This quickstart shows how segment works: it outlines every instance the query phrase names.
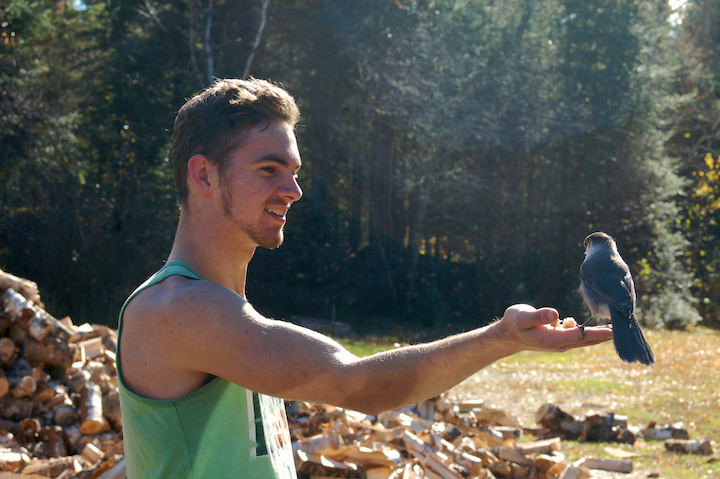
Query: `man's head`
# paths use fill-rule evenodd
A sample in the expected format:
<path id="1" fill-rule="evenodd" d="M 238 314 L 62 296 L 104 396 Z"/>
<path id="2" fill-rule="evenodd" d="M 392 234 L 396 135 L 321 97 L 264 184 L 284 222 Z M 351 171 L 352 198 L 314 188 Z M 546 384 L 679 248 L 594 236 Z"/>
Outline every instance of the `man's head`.
<path id="1" fill-rule="evenodd" d="M 229 154 L 241 144 L 243 137 L 242 133 L 252 128 L 275 120 L 283 121 L 293 126 L 299 121 L 300 112 L 293 98 L 283 89 L 266 81 L 254 79 L 247 80 L 226 79 L 219 80 L 196 96 L 187 101 L 177 114 L 174 126 L 172 156 L 178 205 L 187 205 L 188 190 L 187 179 L 187 162 L 193 155 L 202 154 L 217 166 L 221 177 L 225 170 Z"/>

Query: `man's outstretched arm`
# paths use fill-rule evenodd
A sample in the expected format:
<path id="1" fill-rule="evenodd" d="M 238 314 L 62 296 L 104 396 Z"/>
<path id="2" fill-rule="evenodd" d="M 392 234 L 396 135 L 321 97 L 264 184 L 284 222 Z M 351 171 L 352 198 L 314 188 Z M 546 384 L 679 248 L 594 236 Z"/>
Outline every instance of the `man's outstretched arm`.
<path id="1" fill-rule="evenodd" d="M 502 319 L 487 326 L 432 342 L 408 346 L 359 358 L 326 336 L 285 322 L 264 318 L 237 294 L 215 283 L 188 281 L 186 290 L 179 290 L 169 315 L 163 315 L 163 330 L 172 331 L 171 339 L 158 343 L 158 352 L 178 367 L 222 377 L 254 391 L 283 398 L 325 403 L 370 413 L 375 413 L 413 403 L 438 395 L 494 361 L 523 350 L 560 351 L 600 343 L 613 337 L 609 328 L 586 328 L 584 339 L 580 330 L 553 327 L 559 313 L 549 308 L 537 309 L 526 305 L 517 305 L 507 309 Z"/>

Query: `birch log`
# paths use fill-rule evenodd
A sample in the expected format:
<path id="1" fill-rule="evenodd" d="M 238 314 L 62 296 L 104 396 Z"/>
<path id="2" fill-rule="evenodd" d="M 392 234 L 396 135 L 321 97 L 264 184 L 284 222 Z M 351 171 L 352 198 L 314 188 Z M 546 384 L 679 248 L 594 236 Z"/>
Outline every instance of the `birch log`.
<path id="1" fill-rule="evenodd" d="M 104 425 L 104 420 L 102 404 L 102 393 L 100 387 L 92 382 L 88 382 L 85 388 L 82 396 L 83 400 L 81 407 L 81 422 L 80 429 L 83 434 L 91 435 L 99 433 L 102 429 Z"/>
<path id="2" fill-rule="evenodd" d="M 31 301 L 37 304 L 41 304 L 40 296 L 38 287 L 35 282 L 15 276 L 9 273 L 0 270 L 0 289 L 6 289 L 11 288 L 19 292 Z"/>

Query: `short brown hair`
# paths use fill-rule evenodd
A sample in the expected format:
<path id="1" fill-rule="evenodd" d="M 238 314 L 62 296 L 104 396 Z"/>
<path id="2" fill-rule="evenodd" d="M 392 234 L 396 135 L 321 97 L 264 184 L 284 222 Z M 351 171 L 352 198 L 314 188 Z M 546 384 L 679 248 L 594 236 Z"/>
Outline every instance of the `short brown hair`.
<path id="1" fill-rule="evenodd" d="M 296 103 L 292 96 L 284 89 L 267 81 L 251 78 L 247 80 L 231 79 L 218 79 L 210 86 L 186 102 L 177 114 L 174 125 L 172 152 L 175 185 L 178 205 L 186 205 L 188 193 L 187 178 L 187 162 L 194 154 L 203 154 L 214 164 L 219 166 L 220 176 L 225 171 L 228 154 L 240 145 L 243 131 L 273 120 L 285 121 L 294 126 L 299 119 L 300 113 Z"/>

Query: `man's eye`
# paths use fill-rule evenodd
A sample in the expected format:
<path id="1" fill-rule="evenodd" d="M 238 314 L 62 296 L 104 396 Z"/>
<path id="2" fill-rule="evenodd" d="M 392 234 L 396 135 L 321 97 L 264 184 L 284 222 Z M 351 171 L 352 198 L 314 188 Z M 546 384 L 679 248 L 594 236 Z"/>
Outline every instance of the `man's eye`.
<path id="1" fill-rule="evenodd" d="M 276 168 L 272 166 L 268 166 L 262 168 L 263 171 L 270 174 L 274 174 L 276 172 Z"/>

